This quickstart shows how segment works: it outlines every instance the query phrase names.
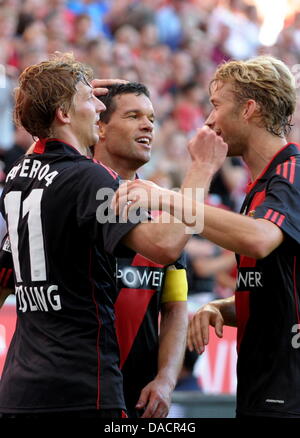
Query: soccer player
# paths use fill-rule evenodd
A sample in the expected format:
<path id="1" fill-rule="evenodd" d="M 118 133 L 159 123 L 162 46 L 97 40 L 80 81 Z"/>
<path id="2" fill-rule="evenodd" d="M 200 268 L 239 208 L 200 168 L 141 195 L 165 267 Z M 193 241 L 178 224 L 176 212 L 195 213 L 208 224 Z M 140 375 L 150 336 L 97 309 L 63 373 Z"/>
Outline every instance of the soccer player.
<path id="1" fill-rule="evenodd" d="M 183 240 L 172 246 L 165 245 L 167 233 L 154 223 L 122 222 L 111 215 L 102 195 L 118 188 L 119 182 L 114 172 L 86 157 L 89 147 L 97 142 L 99 137 L 99 114 L 106 108 L 95 96 L 90 81 L 92 72 L 69 55 L 28 67 L 21 75 L 16 95 L 15 120 L 34 136 L 39 138 L 31 155 L 21 158 L 7 175 L 0 206 L 7 223 L 13 264 L 17 311 L 17 325 L 7 356 L 0 384 L 0 412 L 5 416 L 47 417 L 51 416 L 120 418 L 125 408 L 122 377 L 119 367 L 119 351 L 115 329 L 114 305 L 117 295 L 115 280 L 116 256 L 126 255 L 130 249 L 164 265 L 172 262 L 180 256 Z M 223 145 L 215 135 L 214 146 Z M 148 219 L 148 213 L 141 212 L 140 219 Z M 10 245 L 5 243 L 3 248 L 8 254 Z M 9 266 L 4 266 L 6 283 Z M 203 142 L 211 141 L 204 132 Z M 3 288 L 5 296 L 7 284 L 1 283 Z"/>
<path id="2" fill-rule="evenodd" d="M 189 326 L 188 347 L 202 352 L 208 341 L 208 324 L 215 325 L 218 336 L 222 336 L 222 326 L 224 322 L 238 327 L 237 402 L 237 417 L 261 416 L 270 417 L 300 417 L 299 344 L 300 313 L 299 308 L 300 282 L 299 255 L 300 245 L 300 153 L 298 144 L 287 143 L 286 137 L 291 127 L 291 118 L 295 109 L 296 99 L 295 81 L 287 66 L 278 59 L 268 56 L 263 56 L 245 61 L 232 61 L 221 65 L 217 70 L 211 83 L 210 91 L 213 108 L 206 124 L 227 142 L 229 156 L 242 156 L 249 168 L 252 180 L 248 187 L 247 193 L 240 215 L 208 206 L 204 206 L 204 225 L 203 236 L 224 247 L 237 253 L 238 273 L 235 297 L 211 303 L 195 314 Z M 147 182 L 134 181 L 127 188 L 127 199 L 134 201 L 130 207 L 147 204 L 145 193 L 155 190 L 161 193 L 159 208 L 172 208 L 173 215 L 182 215 L 182 195 L 173 193 L 170 202 L 170 193 Z M 191 184 L 196 181 L 196 170 L 200 145 L 197 136 L 189 143 L 189 148 L 195 167 L 187 178 Z M 122 207 L 124 193 L 120 191 L 114 201 L 119 199 Z M 196 207 L 197 201 L 184 206 L 188 210 Z"/>
<path id="3" fill-rule="evenodd" d="M 115 304 L 117 333 L 120 347 L 125 401 L 129 417 L 165 417 L 168 413 L 172 391 L 181 368 L 185 347 L 187 316 L 186 302 L 187 296 L 187 287 L 186 272 L 180 260 L 174 265 L 167 268 L 143 257 L 139 253 L 129 258 L 117 258 L 117 273 L 119 294 Z M 109 88 L 109 92 L 101 98 L 107 109 L 101 113 L 99 142 L 95 145 L 94 156 L 97 160 L 115 170 L 123 180 L 134 180 L 140 167 L 149 161 L 151 154 L 151 145 L 153 140 L 155 116 L 148 89 L 144 85 L 137 83 L 115 84 Z M 175 227 L 173 239 L 181 238 L 179 233 L 183 231 Z M 161 313 L 160 327 L 158 327 L 160 309 Z"/>
<path id="4" fill-rule="evenodd" d="M 8 174 L 1 201 L 1 211 L 7 222 L 14 267 L 18 318 L 16 328 L 7 356 L 0 384 L 0 412 L 9 416 L 71 415 L 86 416 L 121 417 L 124 407 L 122 378 L 118 365 L 118 350 L 114 327 L 114 254 L 123 236 L 136 226 L 130 223 L 98 224 L 95 213 L 97 207 L 96 192 L 100 187 L 114 187 L 115 181 L 107 171 L 84 156 L 90 144 L 97 142 L 99 113 L 106 108 L 95 96 L 90 83 L 91 71 L 67 56 L 28 67 L 21 75 L 16 95 L 15 117 L 32 135 L 39 138 L 32 155 L 21 158 Z"/>

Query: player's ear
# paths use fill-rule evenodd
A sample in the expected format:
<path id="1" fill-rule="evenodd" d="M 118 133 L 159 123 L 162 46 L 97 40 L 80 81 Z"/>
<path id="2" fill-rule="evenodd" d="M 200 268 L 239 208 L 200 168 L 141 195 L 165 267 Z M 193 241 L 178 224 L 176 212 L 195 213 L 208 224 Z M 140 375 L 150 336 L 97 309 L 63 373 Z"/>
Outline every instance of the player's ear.
<path id="1" fill-rule="evenodd" d="M 106 130 L 107 124 L 100 120 L 99 123 L 99 139 L 101 140 L 105 140 L 106 134 Z"/>
<path id="2" fill-rule="evenodd" d="M 65 111 L 66 110 L 62 107 L 58 107 L 60 108 L 57 108 L 55 113 L 55 117 L 60 123 L 65 124 L 69 124 L 70 122 L 70 120 L 69 113 Z"/>
<path id="3" fill-rule="evenodd" d="M 247 120 L 251 119 L 254 115 L 256 115 L 259 110 L 259 107 L 256 101 L 252 99 L 248 99 L 246 103 L 244 105 L 242 113 L 245 120 Z"/>

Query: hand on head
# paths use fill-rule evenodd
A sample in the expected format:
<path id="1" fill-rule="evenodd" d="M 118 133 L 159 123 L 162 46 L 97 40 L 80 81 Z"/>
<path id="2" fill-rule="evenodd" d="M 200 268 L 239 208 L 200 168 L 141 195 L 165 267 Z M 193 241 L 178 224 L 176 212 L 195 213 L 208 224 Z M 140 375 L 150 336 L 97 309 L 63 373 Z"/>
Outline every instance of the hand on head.
<path id="1" fill-rule="evenodd" d="M 117 79 L 93 79 L 91 82 L 95 96 L 99 96 L 106 95 L 108 92 L 108 87 L 112 85 L 119 84 L 124 84 L 129 82 L 127 80 Z"/>

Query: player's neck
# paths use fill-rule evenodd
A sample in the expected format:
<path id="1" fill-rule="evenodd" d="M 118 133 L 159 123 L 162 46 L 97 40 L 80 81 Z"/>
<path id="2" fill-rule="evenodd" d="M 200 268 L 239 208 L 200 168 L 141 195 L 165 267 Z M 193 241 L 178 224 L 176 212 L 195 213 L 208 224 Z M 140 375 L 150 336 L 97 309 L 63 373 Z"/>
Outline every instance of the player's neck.
<path id="1" fill-rule="evenodd" d="M 248 146 L 243 158 L 247 165 L 250 171 L 252 181 L 255 181 L 263 171 L 273 158 L 279 150 L 287 144 L 286 138 L 281 138 L 270 133 L 264 130 L 263 132 L 257 133 L 249 141 Z"/>
<path id="2" fill-rule="evenodd" d="M 81 154 L 85 156 L 89 155 L 89 148 L 82 145 L 80 141 L 77 137 L 76 135 L 66 129 L 54 129 L 52 133 L 51 137 L 56 138 L 70 145 L 74 148 Z"/>
<path id="3" fill-rule="evenodd" d="M 100 160 L 103 164 L 107 166 L 116 172 L 122 180 L 134 180 L 136 176 L 136 169 L 133 169 L 129 166 L 128 165 L 129 163 L 124 162 L 123 163 L 121 159 L 117 162 L 115 160 L 111 160 L 104 158 L 105 159 L 97 158 L 96 159 Z"/>
<path id="4" fill-rule="evenodd" d="M 80 143 L 72 142 L 74 143 L 70 142 L 69 142 L 65 140 L 66 142 L 72 146 L 82 155 L 86 156 L 90 156 L 89 148 L 84 147 L 79 144 Z"/>
<path id="5" fill-rule="evenodd" d="M 94 157 L 97 160 L 101 161 L 105 165 L 112 169 L 119 175 L 121 179 L 126 180 L 133 180 L 135 179 L 138 168 L 133 165 L 127 160 L 120 157 L 111 156 L 110 154 L 106 153 L 106 150 L 100 146 L 95 148 Z"/>

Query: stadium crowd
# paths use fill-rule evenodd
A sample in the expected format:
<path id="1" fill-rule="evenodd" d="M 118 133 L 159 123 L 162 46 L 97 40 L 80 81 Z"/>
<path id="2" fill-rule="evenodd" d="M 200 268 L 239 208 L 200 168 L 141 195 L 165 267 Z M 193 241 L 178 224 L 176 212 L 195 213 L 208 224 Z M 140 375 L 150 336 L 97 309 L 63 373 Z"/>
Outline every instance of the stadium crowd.
<path id="1" fill-rule="evenodd" d="M 188 140 L 204 122 L 210 110 L 208 88 L 210 79 L 217 65 L 224 60 L 237 59 L 246 59 L 255 55 L 268 53 L 281 59 L 291 67 L 300 64 L 300 12 L 288 17 L 275 45 L 268 47 L 262 46 L 258 37 L 262 21 L 254 4 L 249 0 L 97 0 L 1 0 L 0 7 L 0 161 L 2 182 L 13 163 L 32 143 L 32 137 L 23 130 L 14 127 L 12 119 L 13 91 L 18 75 L 29 65 L 40 62 L 56 51 L 73 52 L 76 58 L 93 67 L 95 78 L 120 78 L 144 83 L 149 89 L 156 114 L 156 132 L 151 161 L 143 169 L 141 176 L 169 188 L 179 187 L 189 163 L 189 158 L 186 146 Z M 234 288 L 234 255 L 201 238 L 193 238 L 187 246 L 190 295 L 194 294 L 196 307 L 212 298 L 230 296 Z M 240 160 L 228 159 L 212 183 L 208 202 L 238 212 L 249 176 Z M 288 140 L 297 142 L 300 137 L 300 108 L 294 119 L 294 127 Z"/>

